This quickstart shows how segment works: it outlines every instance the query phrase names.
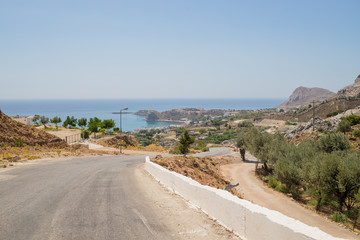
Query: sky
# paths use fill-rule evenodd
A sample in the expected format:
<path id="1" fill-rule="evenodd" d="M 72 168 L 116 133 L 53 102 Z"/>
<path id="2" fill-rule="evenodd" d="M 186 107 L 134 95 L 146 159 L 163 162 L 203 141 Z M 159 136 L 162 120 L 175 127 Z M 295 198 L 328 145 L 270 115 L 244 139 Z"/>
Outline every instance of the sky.
<path id="1" fill-rule="evenodd" d="M 124 1 L 97 0 L 53 0 L 35 1 L 0 0 L 0 99 L 70 99 L 97 98 L 101 99 L 124 98 L 286 98 L 299 86 L 325 88 L 335 92 L 347 85 L 351 84 L 360 72 L 360 20 L 358 16 L 360 1 L 340 0 L 265 1 L 255 0 L 164 0 Z"/>

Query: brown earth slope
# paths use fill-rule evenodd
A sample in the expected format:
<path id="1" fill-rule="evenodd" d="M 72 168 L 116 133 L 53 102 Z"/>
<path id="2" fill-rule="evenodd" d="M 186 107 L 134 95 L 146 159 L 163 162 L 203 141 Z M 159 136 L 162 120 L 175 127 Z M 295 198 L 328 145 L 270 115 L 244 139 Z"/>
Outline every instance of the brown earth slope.
<path id="1" fill-rule="evenodd" d="M 41 146 L 53 147 L 64 148 L 68 146 L 66 142 L 59 138 L 44 131 L 36 129 L 37 128 L 32 128 L 23 124 L 13 120 L 4 113 L 0 112 L 0 144 L 4 144 L 10 146 L 16 146 L 22 144 L 30 146 L 40 145 Z"/>

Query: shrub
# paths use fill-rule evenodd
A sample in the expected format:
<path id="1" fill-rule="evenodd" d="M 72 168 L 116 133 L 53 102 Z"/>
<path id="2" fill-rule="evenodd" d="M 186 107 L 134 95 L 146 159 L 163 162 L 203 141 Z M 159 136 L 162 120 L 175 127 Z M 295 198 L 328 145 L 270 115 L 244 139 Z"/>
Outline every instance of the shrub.
<path id="1" fill-rule="evenodd" d="M 209 151 L 209 148 L 208 147 L 205 147 L 201 149 L 203 151 L 201 152 L 205 152 Z"/>
<path id="2" fill-rule="evenodd" d="M 88 130 L 83 130 L 81 133 L 81 137 L 84 139 L 89 139 L 90 133 Z"/>
<path id="3" fill-rule="evenodd" d="M 337 133 L 332 133 L 328 134 L 319 138 L 317 142 L 317 146 L 319 150 L 324 151 L 322 152 L 330 153 L 334 151 L 341 151 L 350 149 L 350 145 L 349 141 L 344 135 Z"/>
<path id="4" fill-rule="evenodd" d="M 330 117 L 335 116 L 339 114 L 345 112 L 343 110 L 340 110 L 327 114 L 327 117 Z"/>
<path id="5" fill-rule="evenodd" d="M 280 184 L 276 179 L 274 176 L 269 175 L 268 178 L 268 186 L 275 189 Z"/>
<path id="6" fill-rule="evenodd" d="M 360 116 L 354 115 L 350 115 L 342 119 L 348 121 L 349 121 L 351 126 L 353 126 L 359 124 L 360 124 Z"/>
<path id="7" fill-rule="evenodd" d="M 336 212 L 332 215 L 331 219 L 336 222 L 340 222 L 343 223 L 345 222 L 347 218 L 346 215 L 340 212 Z"/>
<path id="8" fill-rule="evenodd" d="M 23 147 L 24 145 L 24 141 L 21 139 L 16 139 L 16 147 Z"/>
<path id="9" fill-rule="evenodd" d="M 358 137 L 360 137 L 360 129 L 355 129 L 353 132 L 353 136 Z"/>
<path id="10" fill-rule="evenodd" d="M 242 127 L 246 128 L 254 126 L 253 123 L 246 121 L 238 123 L 238 127 L 241 128 Z"/>

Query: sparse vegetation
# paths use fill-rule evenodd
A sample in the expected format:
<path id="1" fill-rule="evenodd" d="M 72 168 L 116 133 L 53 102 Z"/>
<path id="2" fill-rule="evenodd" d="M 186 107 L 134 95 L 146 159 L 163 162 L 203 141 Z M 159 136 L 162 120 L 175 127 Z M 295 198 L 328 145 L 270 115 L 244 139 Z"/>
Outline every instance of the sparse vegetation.
<path id="1" fill-rule="evenodd" d="M 326 117 L 332 117 L 344 112 L 343 110 L 340 110 L 330 113 L 327 114 Z"/>

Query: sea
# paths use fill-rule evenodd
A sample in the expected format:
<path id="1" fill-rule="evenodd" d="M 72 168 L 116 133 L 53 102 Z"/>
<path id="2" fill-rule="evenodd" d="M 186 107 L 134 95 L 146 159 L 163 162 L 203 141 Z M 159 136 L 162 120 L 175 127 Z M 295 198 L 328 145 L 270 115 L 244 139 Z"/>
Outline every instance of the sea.
<path id="1" fill-rule="evenodd" d="M 64 121 L 67 116 L 73 116 L 78 119 L 81 118 L 88 118 L 97 117 L 101 119 L 111 119 L 115 121 L 117 127 L 119 127 L 120 121 L 120 117 L 119 113 L 120 109 L 128 108 L 128 110 L 122 112 L 122 127 L 123 131 L 133 131 L 137 129 L 164 127 L 173 124 L 177 122 L 158 122 L 146 121 L 145 116 L 140 116 L 133 114 L 140 110 L 155 110 L 160 112 L 172 109 L 185 108 L 201 108 L 207 110 L 214 109 L 237 110 L 253 110 L 273 108 L 281 103 L 286 99 L 68 99 L 64 100 L 0 100 L 0 109 L 9 116 L 32 116 L 36 115 L 45 116 L 51 118 L 58 116 Z"/>

